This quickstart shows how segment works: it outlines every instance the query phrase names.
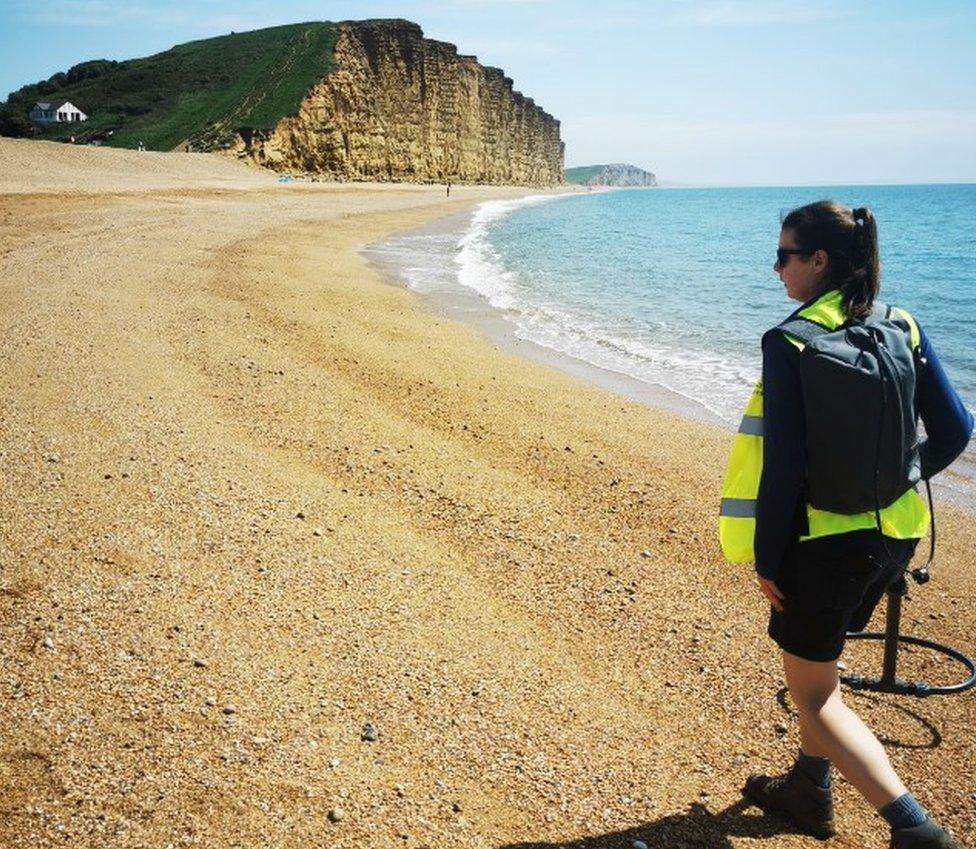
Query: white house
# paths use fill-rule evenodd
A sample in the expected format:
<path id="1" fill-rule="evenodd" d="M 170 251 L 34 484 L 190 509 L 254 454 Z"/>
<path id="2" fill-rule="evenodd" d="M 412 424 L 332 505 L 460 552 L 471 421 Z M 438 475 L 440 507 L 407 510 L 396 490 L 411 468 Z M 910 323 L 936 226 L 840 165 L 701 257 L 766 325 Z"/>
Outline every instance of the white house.
<path id="1" fill-rule="evenodd" d="M 65 100 L 53 100 L 51 101 L 38 101 L 29 114 L 30 120 L 35 123 L 43 124 L 86 121 L 89 116 L 83 112 L 69 101 Z"/>

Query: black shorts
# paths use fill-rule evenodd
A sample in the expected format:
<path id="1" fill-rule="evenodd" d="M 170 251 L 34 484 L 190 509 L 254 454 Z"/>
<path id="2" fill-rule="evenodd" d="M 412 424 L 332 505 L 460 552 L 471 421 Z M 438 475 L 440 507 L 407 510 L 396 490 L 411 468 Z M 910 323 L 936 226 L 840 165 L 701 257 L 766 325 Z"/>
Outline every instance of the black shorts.
<path id="1" fill-rule="evenodd" d="M 888 587 L 902 579 L 904 571 L 914 552 L 918 539 L 900 540 L 882 536 L 875 528 L 793 543 L 788 551 L 776 582 L 785 596 L 783 613 L 772 609 L 768 629 L 769 636 L 785 651 L 810 661 L 833 661 L 840 657 L 847 632 L 863 630 Z"/>

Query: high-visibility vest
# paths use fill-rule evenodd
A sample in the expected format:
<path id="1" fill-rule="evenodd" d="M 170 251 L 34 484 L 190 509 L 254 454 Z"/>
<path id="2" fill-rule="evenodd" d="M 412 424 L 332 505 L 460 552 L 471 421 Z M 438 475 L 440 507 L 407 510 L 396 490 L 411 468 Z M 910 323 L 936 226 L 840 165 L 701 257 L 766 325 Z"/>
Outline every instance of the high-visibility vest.
<path id="1" fill-rule="evenodd" d="M 753 563 L 756 507 L 763 462 L 763 389 L 761 378 L 757 383 L 747 403 L 738 431 L 733 440 L 723 483 L 719 522 L 719 536 L 723 554 L 730 563 Z M 930 519 L 927 505 L 915 489 L 911 487 L 893 503 L 880 510 L 881 529 L 886 536 L 901 539 L 921 538 L 927 533 Z M 805 508 L 809 531 L 800 541 L 857 530 L 878 527 L 875 510 L 852 514 L 839 514 L 817 509 L 807 504 Z M 841 302 L 843 294 L 835 288 L 795 313 L 834 331 L 847 321 Z M 913 350 L 921 343 L 917 325 L 908 313 L 893 307 L 892 312 L 904 320 L 909 328 Z M 804 343 L 784 333 L 787 339 L 801 351 Z"/>

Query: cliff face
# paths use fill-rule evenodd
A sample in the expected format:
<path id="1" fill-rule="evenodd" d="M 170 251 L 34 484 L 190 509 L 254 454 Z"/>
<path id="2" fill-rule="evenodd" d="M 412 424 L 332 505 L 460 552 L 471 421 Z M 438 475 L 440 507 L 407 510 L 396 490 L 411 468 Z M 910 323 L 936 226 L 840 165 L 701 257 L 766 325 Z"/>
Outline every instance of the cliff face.
<path id="1" fill-rule="evenodd" d="M 311 173 L 335 179 L 426 181 L 462 181 L 515 184 L 562 184 L 564 146 L 559 137 L 559 122 L 517 91 L 501 70 L 481 66 L 474 57 L 458 55 L 454 45 L 425 39 L 419 26 L 399 19 L 340 23 L 331 72 L 308 92 L 296 116 L 284 117 L 271 132 L 242 132 L 232 149 L 238 156 L 275 170 Z"/>

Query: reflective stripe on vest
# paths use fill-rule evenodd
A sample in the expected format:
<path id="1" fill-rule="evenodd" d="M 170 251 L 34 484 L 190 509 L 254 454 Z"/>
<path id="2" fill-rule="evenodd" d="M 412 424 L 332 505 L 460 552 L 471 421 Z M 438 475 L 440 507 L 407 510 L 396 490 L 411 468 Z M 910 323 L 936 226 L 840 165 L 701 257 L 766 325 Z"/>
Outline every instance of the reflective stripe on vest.
<path id="1" fill-rule="evenodd" d="M 723 484 L 719 523 L 719 533 L 721 546 L 726 559 L 734 563 L 745 563 L 753 560 L 753 542 L 755 527 L 756 500 L 762 468 L 762 380 L 756 384 L 748 402 L 738 431 L 734 438 Z"/>
<path id="2" fill-rule="evenodd" d="M 762 473 L 763 431 L 762 425 L 763 405 L 762 381 L 758 381 L 748 402 L 740 426 L 733 440 L 723 483 L 719 522 L 719 537 L 724 556 L 731 564 L 754 562 L 755 505 Z M 928 530 L 930 518 L 927 506 L 915 489 L 909 489 L 896 501 L 880 511 L 882 532 L 889 537 L 905 539 L 924 537 Z M 816 509 L 807 504 L 806 509 L 809 532 L 802 540 L 876 527 L 877 521 L 874 511 L 852 514 L 839 514 Z M 833 331 L 847 320 L 842 307 L 840 290 L 832 290 L 796 314 L 801 317 L 814 321 Z M 891 315 L 904 321 L 909 329 L 912 347 L 918 347 L 920 335 L 913 318 L 904 310 L 892 308 Z M 789 341 L 802 350 L 804 343 L 784 333 Z"/>

